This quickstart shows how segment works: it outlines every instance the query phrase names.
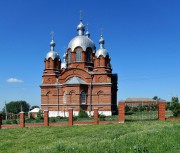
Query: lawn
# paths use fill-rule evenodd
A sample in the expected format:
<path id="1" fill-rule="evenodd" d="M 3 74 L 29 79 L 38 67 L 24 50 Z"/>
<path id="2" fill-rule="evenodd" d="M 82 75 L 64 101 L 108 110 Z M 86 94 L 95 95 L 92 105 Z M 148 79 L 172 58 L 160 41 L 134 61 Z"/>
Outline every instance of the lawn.
<path id="1" fill-rule="evenodd" d="M 103 152 L 112 153 L 149 153 L 176 153 L 180 152 L 180 122 L 156 121 L 144 121 L 140 122 L 130 122 L 117 124 L 97 125 L 78 126 L 68 127 L 40 127 L 16 129 L 0 129 L 0 152 L 5 153 L 44 153 L 48 152 L 55 153 L 63 152 L 74 153 L 78 152 L 79 153 L 87 152 L 94 153 L 105 153 Z"/>

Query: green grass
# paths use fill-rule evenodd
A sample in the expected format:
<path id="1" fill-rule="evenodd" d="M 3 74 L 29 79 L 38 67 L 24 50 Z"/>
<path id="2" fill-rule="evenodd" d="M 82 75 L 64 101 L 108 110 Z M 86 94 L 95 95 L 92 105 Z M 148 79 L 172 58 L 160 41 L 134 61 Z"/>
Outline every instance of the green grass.
<path id="1" fill-rule="evenodd" d="M 0 129 L 0 152 L 5 153 L 49 153 L 47 152 L 56 153 L 62 152 L 75 153 L 81 153 L 85 152 L 96 153 L 146 153 L 176 153 L 180 152 L 180 122 L 156 121 L 145 121 L 141 122 L 130 122 L 122 124 L 95 125 L 82 126 L 64 127 L 47 127 L 15 129 Z"/>

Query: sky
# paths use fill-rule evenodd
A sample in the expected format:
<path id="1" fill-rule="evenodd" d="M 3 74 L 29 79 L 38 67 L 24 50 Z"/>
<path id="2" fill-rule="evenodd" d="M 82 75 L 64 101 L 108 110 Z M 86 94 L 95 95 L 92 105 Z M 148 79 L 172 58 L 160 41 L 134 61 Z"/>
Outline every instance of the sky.
<path id="1" fill-rule="evenodd" d="M 100 47 L 98 43 L 102 29 L 103 36 L 105 40 L 105 47 L 108 51 L 110 55 L 113 72 L 118 74 L 118 101 L 137 97 L 151 98 L 157 96 L 166 100 L 170 100 L 172 96 L 180 96 L 180 4 L 179 0 L 103 0 L 93 0 L 89 1 L 79 0 L 60 0 L 7 0 L 1 1 L 0 10 L 0 53 L 1 57 L 0 68 L 0 110 L 3 108 L 5 101 L 8 102 L 18 100 L 26 100 L 31 106 L 36 105 L 40 105 L 40 85 L 42 80 L 42 76 L 44 68 L 44 59 L 50 48 L 49 44 L 51 40 L 50 32 L 54 31 L 55 35 L 54 37 L 56 44 L 55 50 L 60 54 L 61 60 L 65 50 L 64 49 L 68 44 L 77 34 L 76 28 L 79 23 L 80 10 L 82 10 L 82 17 L 84 25 L 88 24 L 88 28 L 91 34 L 91 38 L 95 44 L 97 49 Z"/>

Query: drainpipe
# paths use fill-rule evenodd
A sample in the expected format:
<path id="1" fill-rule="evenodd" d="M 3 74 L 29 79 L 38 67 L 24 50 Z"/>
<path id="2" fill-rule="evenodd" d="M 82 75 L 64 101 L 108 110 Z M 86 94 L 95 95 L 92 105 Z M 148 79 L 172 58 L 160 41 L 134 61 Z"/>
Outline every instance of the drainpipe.
<path id="1" fill-rule="evenodd" d="M 94 75 L 92 74 L 91 73 L 91 77 L 90 90 L 90 114 L 91 116 L 92 108 L 92 84 Z"/>

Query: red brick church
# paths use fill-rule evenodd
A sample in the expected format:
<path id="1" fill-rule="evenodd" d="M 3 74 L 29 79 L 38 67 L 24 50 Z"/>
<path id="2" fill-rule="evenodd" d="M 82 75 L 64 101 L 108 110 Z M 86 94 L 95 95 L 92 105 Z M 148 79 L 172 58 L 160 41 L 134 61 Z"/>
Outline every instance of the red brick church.
<path id="1" fill-rule="evenodd" d="M 51 50 L 47 54 L 44 61 L 44 70 L 42 78 L 42 84 L 40 85 L 41 91 L 41 106 L 42 110 L 49 110 L 49 117 L 58 116 L 68 116 L 68 109 L 72 107 L 74 111 L 74 115 L 78 115 L 78 111 L 81 109 L 85 110 L 89 114 L 93 114 L 93 109 L 98 108 L 100 113 L 106 115 L 111 115 L 116 113 L 117 109 L 117 74 L 112 74 L 112 67 L 110 63 L 110 57 L 108 51 L 105 49 L 104 44 L 105 43 L 102 34 L 99 41 L 99 46 L 97 51 L 94 42 L 90 38 L 90 34 L 87 30 L 85 34 L 85 27 L 81 20 L 77 28 L 78 35 L 76 36 L 69 42 L 67 51 L 63 54 L 63 61 L 61 61 L 59 54 L 55 50 L 55 46 L 54 37 L 50 43 Z"/>

